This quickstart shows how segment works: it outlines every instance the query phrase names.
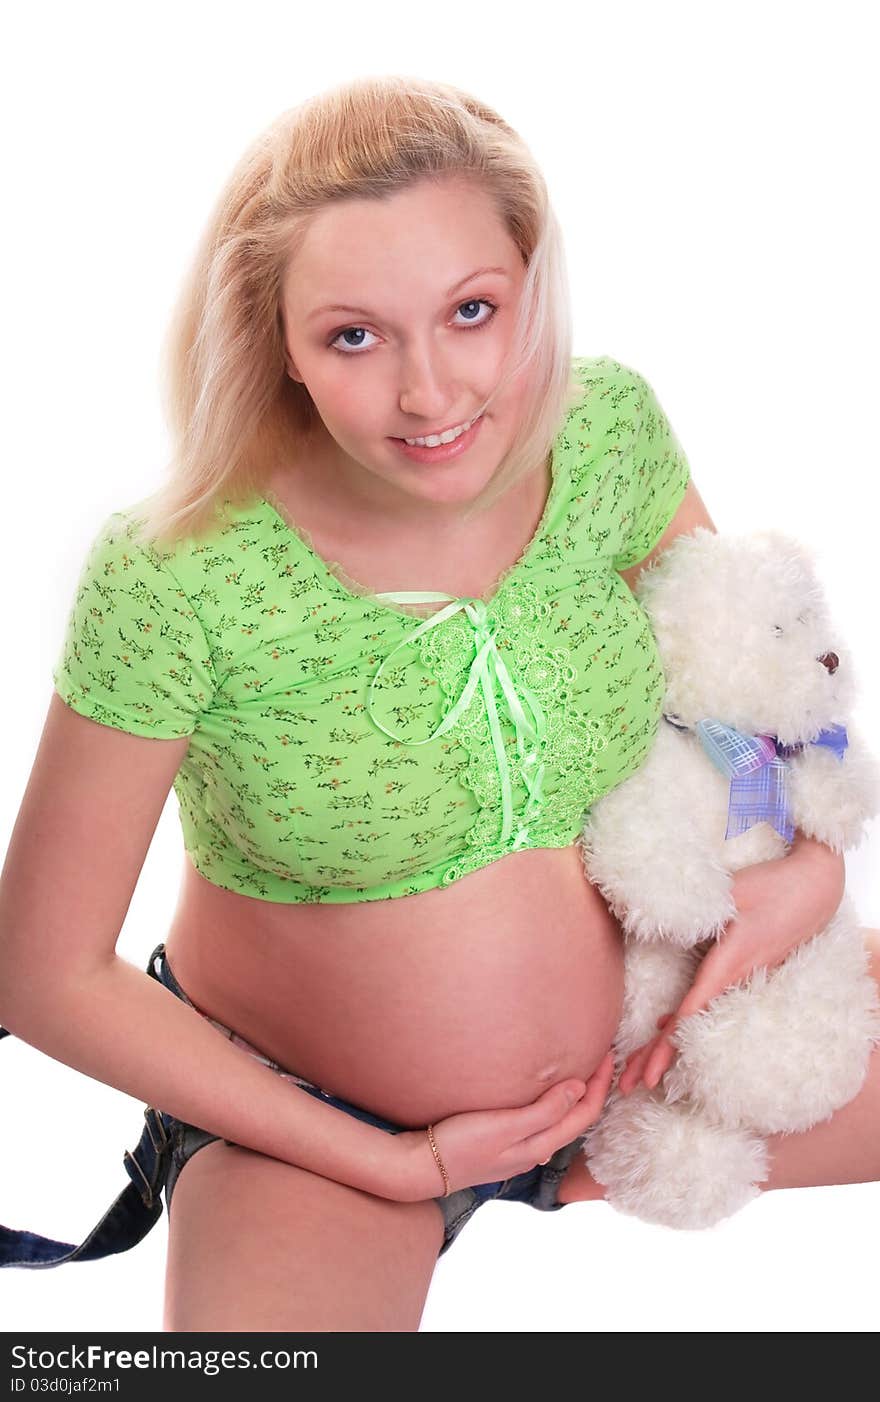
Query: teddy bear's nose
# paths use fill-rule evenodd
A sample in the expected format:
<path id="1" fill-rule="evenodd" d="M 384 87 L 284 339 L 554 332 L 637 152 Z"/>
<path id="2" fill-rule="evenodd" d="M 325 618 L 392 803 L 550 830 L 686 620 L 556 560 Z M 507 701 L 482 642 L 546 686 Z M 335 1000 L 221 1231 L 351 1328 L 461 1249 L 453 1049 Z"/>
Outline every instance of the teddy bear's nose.
<path id="1" fill-rule="evenodd" d="M 839 666 L 839 658 L 834 652 L 828 652 L 818 659 L 822 665 L 826 667 L 829 673 L 833 675 Z"/>

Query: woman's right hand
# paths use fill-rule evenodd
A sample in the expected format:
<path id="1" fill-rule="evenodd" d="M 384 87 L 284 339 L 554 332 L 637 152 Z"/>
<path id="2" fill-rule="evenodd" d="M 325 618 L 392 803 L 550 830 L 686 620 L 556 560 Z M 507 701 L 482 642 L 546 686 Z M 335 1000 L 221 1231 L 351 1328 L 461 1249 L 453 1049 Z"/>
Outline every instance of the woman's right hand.
<path id="1" fill-rule="evenodd" d="M 557 1150 L 582 1134 L 599 1118 L 610 1089 L 614 1071 L 613 1055 L 610 1050 L 587 1082 L 569 1078 L 550 1087 L 531 1103 L 520 1107 L 460 1112 L 433 1124 L 434 1140 L 449 1178 L 449 1192 L 483 1183 L 507 1180 L 549 1159 Z M 444 1195 L 445 1186 L 425 1130 L 405 1131 L 394 1137 L 405 1159 L 401 1184 L 394 1196 L 401 1201 L 416 1201 Z"/>

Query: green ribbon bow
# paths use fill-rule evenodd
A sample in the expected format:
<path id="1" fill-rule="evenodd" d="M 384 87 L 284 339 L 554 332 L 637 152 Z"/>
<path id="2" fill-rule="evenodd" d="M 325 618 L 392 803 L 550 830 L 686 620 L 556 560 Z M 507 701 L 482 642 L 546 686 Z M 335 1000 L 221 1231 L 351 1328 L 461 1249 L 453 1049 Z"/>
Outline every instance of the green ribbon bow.
<path id="1" fill-rule="evenodd" d="M 542 787 L 546 764 L 537 761 L 546 733 L 545 713 L 533 692 L 522 683 L 520 697 L 496 645 L 496 631 L 490 628 L 486 604 L 482 601 L 420 591 L 376 595 L 395 602 L 428 602 L 446 600 L 452 601 L 418 626 L 383 660 L 371 683 L 367 705 L 371 719 L 389 737 L 408 745 L 423 745 L 449 731 L 469 705 L 478 685 L 482 687 L 493 746 L 501 779 L 503 820 L 500 841 L 507 843 L 513 831 L 513 798 L 508 757 L 499 722 L 494 683 L 496 679 L 507 702 L 508 710 L 515 727 L 520 772 L 528 794 L 528 802 L 514 839 L 514 850 L 528 843 L 527 823 L 534 809 L 544 802 Z M 459 697 L 435 730 L 424 740 L 410 741 L 388 729 L 372 713 L 373 689 L 387 663 L 404 647 L 462 609 L 474 629 L 476 653 Z M 530 709 L 532 720 L 525 713 L 524 704 Z M 536 741 L 534 747 L 528 748 L 528 740 Z"/>

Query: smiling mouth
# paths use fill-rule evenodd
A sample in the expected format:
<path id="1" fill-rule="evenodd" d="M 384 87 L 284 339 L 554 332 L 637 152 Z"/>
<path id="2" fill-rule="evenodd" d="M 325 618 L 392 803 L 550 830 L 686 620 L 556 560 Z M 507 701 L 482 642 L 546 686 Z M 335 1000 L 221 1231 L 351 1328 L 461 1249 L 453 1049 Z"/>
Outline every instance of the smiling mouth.
<path id="1" fill-rule="evenodd" d="M 462 422 L 449 428 L 424 435 L 409 437 L 397 436 L 395 441 L 404 442 L 411 446 L 435 447 L 452 442 L 469 430 L 482 415 L 482 411 L 471 419 Z"/>

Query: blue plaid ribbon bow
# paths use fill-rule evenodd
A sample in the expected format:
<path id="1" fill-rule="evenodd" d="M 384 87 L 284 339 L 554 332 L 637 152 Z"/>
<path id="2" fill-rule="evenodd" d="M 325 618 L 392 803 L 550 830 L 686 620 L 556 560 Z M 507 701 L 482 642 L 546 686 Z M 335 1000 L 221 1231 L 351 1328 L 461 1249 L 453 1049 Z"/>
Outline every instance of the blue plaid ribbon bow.
<path id="1" fill-rule="evenodd" d="M 792 843 L 795 830 L 788 808 L 788 759 L 803 750 L 804 744 L 784 746 L 774 736 L 745 734 L 710 717 L 698 722 L 695 729 L 703 749 L 720 772 L 730 779 L 728 816 L 725 840 L 742 833 L 758 822 L 767 821 L 787 842 Z M 848 744 L 846 728 L 840 724 L 821 731 L 811 743 L 829 748 L 841 762 Z M 676 722 L 666 717 L 674 726 Z"/>

